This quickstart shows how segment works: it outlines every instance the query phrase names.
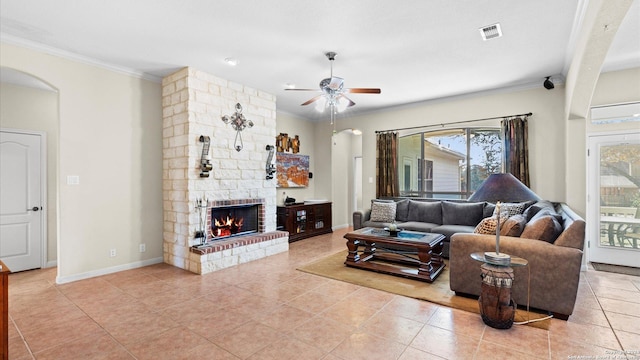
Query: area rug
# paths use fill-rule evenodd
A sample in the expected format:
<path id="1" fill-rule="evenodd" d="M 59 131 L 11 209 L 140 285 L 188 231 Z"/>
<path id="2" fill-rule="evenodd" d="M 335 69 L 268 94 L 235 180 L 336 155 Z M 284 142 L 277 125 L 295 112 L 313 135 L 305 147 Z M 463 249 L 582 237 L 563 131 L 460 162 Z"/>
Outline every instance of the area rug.
<path id="1" fill-rule="evenodd" d="M 615 273 L 630 275 L 635 276 L 640 276 L 640 268 L 607 264 L 591 262 L 591 263 L 595 270 L 600 271 Z"/>
<path id="2" fill-rule="evenodd" d="M 347 254 L 346 250 L 297 268 L 301 271 L 362 286 L 380 290 L 408 297 L 424 300 L 441 305 L 479 314 L 479 307 L 477 299 L 473 298 L 458 296 L 449 288 L 449 276 L 448 265 L 433 283 L 428 283 L 401 277 L 384 274 L 345 266 L 344 262 Z M 548 315 L 537 313 L 532 310 L 528 312 L 524 309 L 517 309 L 514 322 L 521 322 L 529 320 L 539 319 Z M 528 323 L 528 325 L 544 329 L 548 329 L 551 320 L 544 320 Z"/>

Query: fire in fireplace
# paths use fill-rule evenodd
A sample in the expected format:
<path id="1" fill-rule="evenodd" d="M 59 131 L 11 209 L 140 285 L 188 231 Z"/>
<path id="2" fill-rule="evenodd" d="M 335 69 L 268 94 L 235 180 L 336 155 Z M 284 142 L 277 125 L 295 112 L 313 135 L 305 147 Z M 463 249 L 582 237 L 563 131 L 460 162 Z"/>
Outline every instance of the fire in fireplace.
<path id="1" fill-rule="evenodd" d="M 219 240 L 233 236 L 248 234 L 258 232 L 258 205 L 237 205 L 224 207 L 212 208 L 211 213 L 211 221 L 210 240 Z"/>

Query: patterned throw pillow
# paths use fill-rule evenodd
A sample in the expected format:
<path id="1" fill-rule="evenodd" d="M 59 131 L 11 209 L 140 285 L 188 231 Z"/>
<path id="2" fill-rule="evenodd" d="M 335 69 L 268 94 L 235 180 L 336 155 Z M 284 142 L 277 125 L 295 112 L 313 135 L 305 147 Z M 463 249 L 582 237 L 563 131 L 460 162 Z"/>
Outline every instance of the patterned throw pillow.
<path id="1" fill-rule="evenodd" d="M 508 218 L 514 215 L 518 215 L 523 214 L 527 203 L 501 203 L 500 216 L 503 217 Z M 497 215 L 497 205 L 494 211 L 493 216 Z"/>
<path id="2" fill-rule="evenodd" d="M 496 235 L 497 226 L 498 222 L 497 217 L 493 216 L 491 217 L 485 218 L 478 224 L 474 230 L 474 233 L 481 234 L 491 234 Z M 500 221 L 501 227 L 507 219 L 505 217 L 501 217 Z"/>
<path id="3" fill-rule="evenodd" d="M 370 220 L 376 222 L 385 222 L 390 223 L 395 220 L 397 203 L 393 202 L 373 202 L 372 205 Z"/>

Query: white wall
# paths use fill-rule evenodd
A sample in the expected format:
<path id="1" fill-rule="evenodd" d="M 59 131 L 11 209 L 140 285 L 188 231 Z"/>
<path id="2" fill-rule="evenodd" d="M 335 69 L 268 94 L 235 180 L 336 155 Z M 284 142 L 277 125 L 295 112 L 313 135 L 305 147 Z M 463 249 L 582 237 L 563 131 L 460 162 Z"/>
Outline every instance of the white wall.
<path id="1" fill-rule="evenodd" d="M 350 131 L 342 131 L 336 133 L 333 137 L 332 142 L 332 146 L 330 150 L 331 156 L 332 173 L 335 175 L 332 178 L 332 197 L 333 201 L 332 214 L 333 228 L 343 228 L 349 225 L 353 208 L 352 200 L 353 158 L 351 151 L 352 147 L 352 140 L 353 136 Z"/>
<path id="2" fill-rule="evenodd" d="M 3 43 L 0 48 L 0 65 L 15 69 L 37 77 L 58 89 L 59 98 L 58 207 L 58 282 L 65 282 L 162 260 L 162 149 L 161 88 L 160 84 L 125 74 Z M 68 186 L 64 180 L 67 175 L 79 175 L 80 185 Z M 146 252 L 141 254 L 138 250 L 140 243 L 146 243 Z M 109 257 L 109 249 L 117 249 L 117 257 Z"/>
<path id="3" fill-rule="evenodd" d="M 314 153 L 316 154 L 314 164 L 314 196 L 319 199 L 329 199 L 335 202 L 337 199 L 333 199 L 332 184 L 333 175 L 332 164 L 332 128 L 327 121 L 314 123 Z"/>
<path id="4" fill-rule="evenodd" d="M 46 133 L 47 149 L 47 259 L 47 266 L 55 266 L 57 258 L 57 190 L 58 186 L 57 181 L 58 121 L 58 96 L 57 92 L 3 83 L 0 86 L 0 128 L 8 128 L 38 131 Z"/>

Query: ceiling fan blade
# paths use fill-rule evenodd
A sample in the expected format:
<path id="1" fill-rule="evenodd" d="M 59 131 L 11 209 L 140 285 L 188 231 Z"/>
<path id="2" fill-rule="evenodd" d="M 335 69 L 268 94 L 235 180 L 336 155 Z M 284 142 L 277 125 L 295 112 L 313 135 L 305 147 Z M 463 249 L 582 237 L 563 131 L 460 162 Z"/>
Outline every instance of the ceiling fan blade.
<path id="1" fill-rule="evenodd" d="M 355 105 L 356 103 L 354 102 L 346 96 L 343 94 L 341 94 L 337 97 L 339 98 L 343 98 L 347 100 L 348 102 L 347 108 L 348 107 L 350 107 Z"/>
<path id="2" fill-rule="evenodd" d="M 310 104 L 322 98 L 324 96 L 322 95 L 318 95 L 314 97 L 301 104 L 301 106 L 309 105 Z"/>
<path id="3" fill-rule="evenodd" d="M 381 89 L 377 88 L 348 88 L 343 90 L 346 93 L 356 93 L 375 94 L 379 94 L 381 93 Z"/>
<path id="4" fill-rule="evenodd" d="M 313 91 L 317 92 L 319 90 L 317 89 L 306 89 L 290 88 L 286 88 L 283 90 L 288 91 Z"/>

